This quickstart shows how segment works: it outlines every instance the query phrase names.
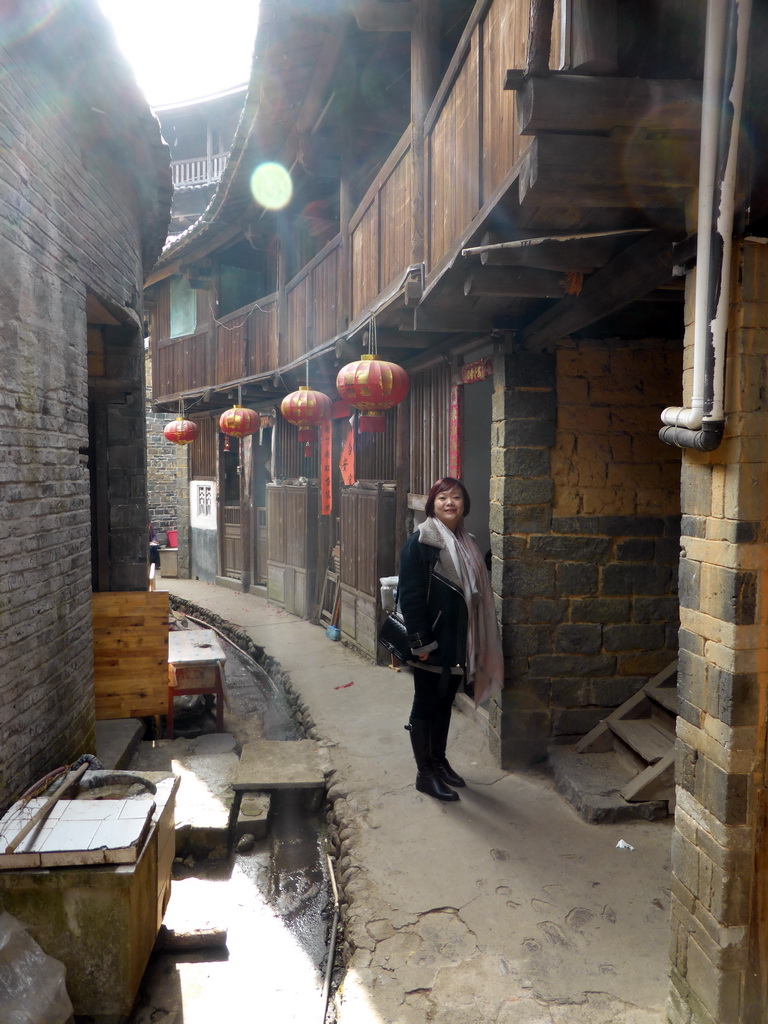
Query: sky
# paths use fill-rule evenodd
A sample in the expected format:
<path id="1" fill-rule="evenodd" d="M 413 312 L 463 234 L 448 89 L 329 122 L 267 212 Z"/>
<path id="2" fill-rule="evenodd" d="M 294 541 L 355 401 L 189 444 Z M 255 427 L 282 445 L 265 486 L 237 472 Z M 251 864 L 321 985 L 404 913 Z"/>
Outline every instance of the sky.
<path id="1" fill-rule="evenodd" d="M 258 11 L 258 0 L 154 0 L 99 0 L 100 7 L 113 25 L 120 46 L 133 68 L 138 82 L 151 106 L 160 106 L 211 95 L 248 82 Z"/>

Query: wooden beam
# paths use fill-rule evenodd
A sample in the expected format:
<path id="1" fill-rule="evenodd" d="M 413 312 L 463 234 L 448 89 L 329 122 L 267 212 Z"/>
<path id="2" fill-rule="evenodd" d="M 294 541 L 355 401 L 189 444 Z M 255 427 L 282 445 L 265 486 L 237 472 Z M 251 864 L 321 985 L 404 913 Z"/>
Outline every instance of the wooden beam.
<path id="1" fill-rule="evenodd" d="M 583 207 L 669 208 L 681 206 L 698 182 L 698 144 L 693 140 L 665 139 L 650 140 L 634 135 L 608 138 L 544 134 L 534 138 L 521 168 L 519 187 L 521 205 L 565 205 Z"/>
<path id="2" fill-rule="evenodd" d="M 345 37 L 345 22 L 340 26 L 335 26 L 326 36 L 319 56 L 317 60 L 310 85 L 303 103 L 295 122 L 295 130 L 299 134 L 312 131 L 325 104 L 328 86 L 337 64 L 338 59 Z"/>
<path id="3" fill-rule="evenodd" d="M 475 267 L 465 279 L 463 289 L 464 295 L 473 297 L 546 298 L 561 298 L 565 293 L 563 276 L 557 272 L 526 267 L 482 267 Z"/>
<path id="4" fill-rule="evenodd" d="M 383 32 L 402 31 L 410 31 L 413 22 L 414 10 L 414 4 L 409 2 L 382 3 L 375 0 L 356 0 L 353 4 L 353 11 L 358 27 L 363 31 L 379 31 Z"/>
<path id="5" fill-rule="evenodd" d="M 569 75 L 527 78 L 517 91 L 517 113 L 520 134 L 535 135 L 544 132 L 571 132 L 606 133 L 617 127 L 639 128 L 646 132 L 685 133 L 698 136 L 701 118 L 702 83 L 690 80 L 668 80 L 609 78 Z"/>
<path id="6" fill-rule="evenodd" d="M 617 0 L 572 0 L 570 16 L 571 20 L 571 68 L 579 68 L 582 72 L 605 75 L 615 71 L 617 64 Z"/>
<path id="7" fill-rule="evenodd" d="M 523 341 L 531 347 L 540 347 L 572 333 L 633 302 L 666 283 L 670 278 L 674 264 L 673 243 L 683 237 L 664 231 L 654 231 L 620 253 L 609 263 L 586 280 L 579 296 L 570 296 L 557 303 L 527 326 L 522 333 Z"/>
<path id="8" fill-rule="evenodd" d="M 425 120 L 439 81 L 441 16 L 438 0 L 414 0 L 413 30 L 411 34 L 411 156 L 413 169 L 410 206 L 411 218 L 411 265 L 423 264 L 425 255 Z"/>
<path id="9" fill-rule="evenodd" d="M 490 332 L 494 327 L 493 318 L 487 313 L 481 313 L 463 308 L 442 308 L 434 310 L 428 310 L 421 306 L 417 306 L 414 310 L 413 324 L 414 330 L 419 331 L 447 333 L 472 332 L 480 334 Z"/>

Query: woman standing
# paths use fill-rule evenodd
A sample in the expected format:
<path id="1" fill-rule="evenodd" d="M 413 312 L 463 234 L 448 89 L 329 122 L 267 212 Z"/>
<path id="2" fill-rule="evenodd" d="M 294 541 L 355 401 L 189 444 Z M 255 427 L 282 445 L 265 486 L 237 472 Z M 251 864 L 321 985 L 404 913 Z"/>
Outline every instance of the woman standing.
<path id="1" fill-rule="evenodd" d="M 503 657 L 491 589 L 483 556 L 462 523 L 470 508 L 470 498 L 462 482 L 449 476 L 434 482 L 425 505 L 426 519 L 406 542 L 401 551 L 398 594 L 400 609 L 409 634 L 408 639 L 413 654 L 414 700 L 408 726 L 417 767 L 416 789 L 443 801 L 459 800 L 456 790 L 466 783 L 451 767 L 445 755 L 453 701 L 464 678 L 473 683 L 476 706 L 501 690 L 503 683 Z"/>

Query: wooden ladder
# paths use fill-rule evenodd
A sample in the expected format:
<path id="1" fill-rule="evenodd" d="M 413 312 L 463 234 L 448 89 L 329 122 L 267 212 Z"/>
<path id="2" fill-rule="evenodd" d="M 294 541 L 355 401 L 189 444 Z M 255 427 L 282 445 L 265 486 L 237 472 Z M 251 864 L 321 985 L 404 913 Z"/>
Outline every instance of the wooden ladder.
<path id="1" fill-rule="evenodd" d="M 575 749 L 579 753 L 615 752 L 618 759 L 634 776 L 620 792 L 626 801 L 668 800 L 672 806 L 674 799 L 674 782 L 677 663 L 675 661 L 651 679 L 634 695 L 610 714 L 580 740 Z"/>

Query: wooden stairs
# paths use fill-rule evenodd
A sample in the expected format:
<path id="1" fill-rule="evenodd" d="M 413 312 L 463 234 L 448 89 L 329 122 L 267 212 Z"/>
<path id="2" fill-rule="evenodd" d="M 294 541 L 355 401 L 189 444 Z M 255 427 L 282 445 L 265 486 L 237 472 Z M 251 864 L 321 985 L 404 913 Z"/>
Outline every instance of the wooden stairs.
<path id="1" fill-rule="evenodd" d="M 578 742 L 575 748 L 577 753 L 601 753 L 614 752 L 619 762 L 634 776 L 619 792 L 627 802 L 654 801 L 667 801 L 671 813 L 674 806 L 675 743 L 677 665 L 675 661 L 651 679 L 633 696 L 611 713 Z"/>

